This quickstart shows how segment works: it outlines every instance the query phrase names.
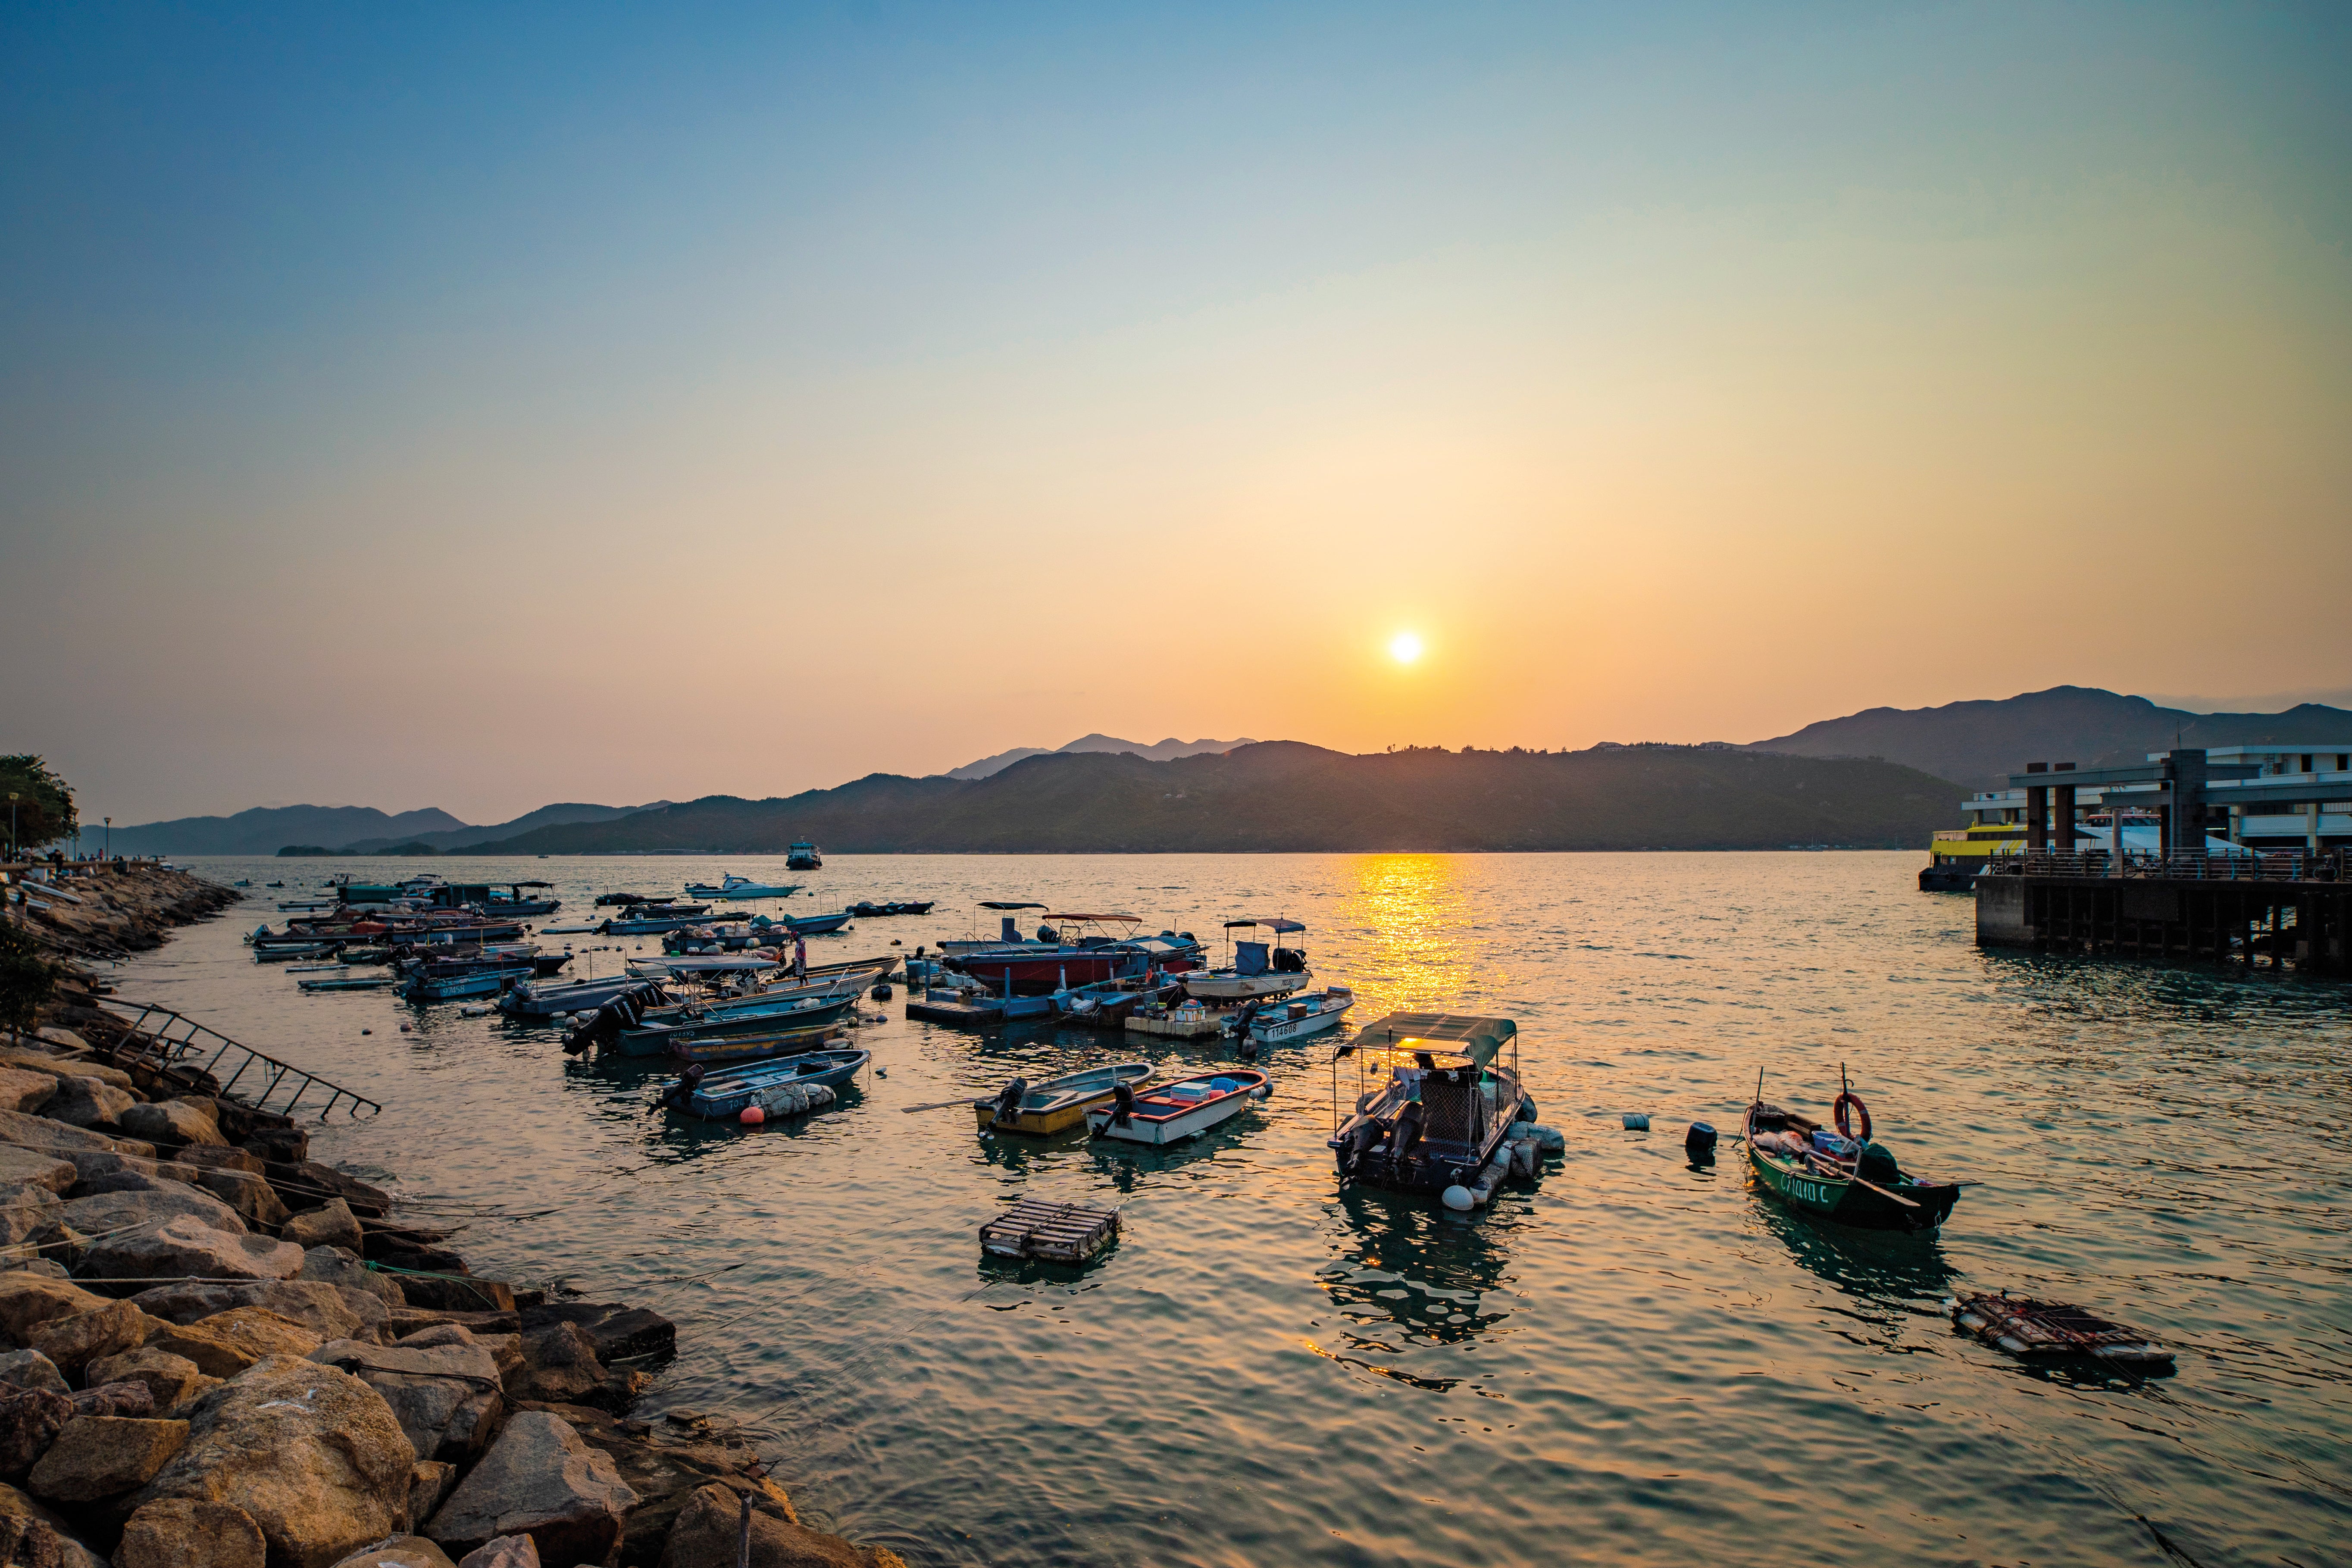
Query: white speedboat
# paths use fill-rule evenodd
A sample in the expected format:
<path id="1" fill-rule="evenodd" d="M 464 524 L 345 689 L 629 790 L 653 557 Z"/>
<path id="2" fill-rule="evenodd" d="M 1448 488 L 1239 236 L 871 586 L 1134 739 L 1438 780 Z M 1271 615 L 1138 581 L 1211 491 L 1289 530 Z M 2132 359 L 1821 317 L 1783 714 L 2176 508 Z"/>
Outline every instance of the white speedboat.
<path id="1" fill-rule="evenodd" d="M 1350 988 L 1334 985 L 1323 989 L 1261 1002 L 1244 1025 L 1249 1039 L 1260 1045 L 1280 1044 L 1304 1038 L 1337 1026 L 1355 1002 Z"/>
<path id="2" fill-rule="evenodd" d="M 1250 1068 L 1235 1067 L 1213 1072 L 1205 1072 L 1139 1090 L 1121 1082 L 1110 1101 L 1091 1106 L 1086 1112 L 1090 1135 L 1152 1145 L 1169 1145 L 1188 1140 L 1238 1115 L 1269 1090 L 1267 1075 Z"/>
<path id="3" fill-rule="evenodd" d="M 800 890 L 801 885 L 763 883 L 729 873 L 719 885 L 698 883 L 687 885 L 686 891 L 689 896 L 736 900 L 783 898 Z"/>
<path id="4" fill-rule="evenodd" d="M 1283 938 L 1305 931 L 1304 923 L 1283 918 L 1249 918 L 1224 922 L 1232 945 L 1231 961 L 1225 967 L 1181 974 L 1188 995 L 1213 1004 L 1231 1005 L 1254 999 L 1284 995 L 1305 989 L 1314 983 L 1303 948 L 1279 945 Z M 1266 928 L 1274 936 L 1275 943 L 1233 939 L 1229 934 L 1239 929 Z"/>

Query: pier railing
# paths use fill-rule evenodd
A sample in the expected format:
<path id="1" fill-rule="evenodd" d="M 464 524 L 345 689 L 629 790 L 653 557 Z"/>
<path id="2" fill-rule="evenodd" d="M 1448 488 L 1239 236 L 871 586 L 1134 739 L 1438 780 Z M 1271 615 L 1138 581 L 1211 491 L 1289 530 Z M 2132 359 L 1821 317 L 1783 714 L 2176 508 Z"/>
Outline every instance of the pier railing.
<path id="1" fill-rule="evenodd" d="M 229 1099 L 252 1109 L 292 1117 L 298 1108 L 324 1121 L 342 1106 L 352 1120 L 381 1113 L 381 1104 L 245 1045 L 164 1007 L 100 998 L 100 1005 L 125 1025 L 130 1034 L 109 1053 L 116 1062 L 136 1064 L 194 1090 Z"/>
<path id="2" fill-rule="evenodd" d="M 2352 881 L 2352 852 L 2341 849 L 2318 851 L 2251 851 L 2241 853 L 2123 851 L 2120 866 L 2111 852 L 2097 848 L 2066 851 L 2046 850 L 1992 856 L 1989 860 L 1989 875 L 2210 881 L 2334 882 Z"/>

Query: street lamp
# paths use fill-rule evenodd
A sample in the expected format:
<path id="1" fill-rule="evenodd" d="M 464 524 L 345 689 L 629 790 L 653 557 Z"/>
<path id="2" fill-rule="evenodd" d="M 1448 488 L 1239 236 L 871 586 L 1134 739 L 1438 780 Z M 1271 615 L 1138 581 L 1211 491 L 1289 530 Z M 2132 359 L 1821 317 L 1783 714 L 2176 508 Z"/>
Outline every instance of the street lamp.
<path id="1" fill-rule="evenodd" d="M 20 797 L 18 792 L 10 792 L 8 795 L 10 805 L 10 833 L 9 837 L 11 858 L 15 859 L 18 852 L 17 835 L 17 803 Z"/>

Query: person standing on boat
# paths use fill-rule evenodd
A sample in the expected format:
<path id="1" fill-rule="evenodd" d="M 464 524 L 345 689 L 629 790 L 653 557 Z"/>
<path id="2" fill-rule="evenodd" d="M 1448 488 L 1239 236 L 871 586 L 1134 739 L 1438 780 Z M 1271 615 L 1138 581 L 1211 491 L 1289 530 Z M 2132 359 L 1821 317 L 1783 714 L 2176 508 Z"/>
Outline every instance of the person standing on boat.
<path id="1" fill-rule="evenodd" d="M 805 936 L 796 933 L 794 939 L 793 971 L 796 982 L 804 980 L 806 969 Z"/>

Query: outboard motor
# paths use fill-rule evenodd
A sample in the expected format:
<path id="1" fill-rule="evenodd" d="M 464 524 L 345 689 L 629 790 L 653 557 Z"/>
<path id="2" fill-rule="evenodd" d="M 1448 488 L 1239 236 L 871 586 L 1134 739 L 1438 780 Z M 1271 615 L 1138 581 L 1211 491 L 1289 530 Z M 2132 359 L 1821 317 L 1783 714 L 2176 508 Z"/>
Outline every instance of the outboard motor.
<path id="1" fill-rule="evenodd" d="M 1277 947 L 1271 953 L 1272 968 L 1276 973 L 1298 973 L 1306 971 L 1306 959 L 1303 950 Z"/>
<path id="2" fill-rule="evenodd" d="M 999 1094 L 993 1114 L 993 1123 L 1001 1125 L 1009 1123 L 1016 1118 L 1028 1088 L 1024 1079 L 1015 1078 Z"/>
<path id="3" fill-rule="evenodd" d="M 1041 944 L 1058 945 L 1060 939 L 1057 930 L 1050 925 L 1041 924 L 1036 932 L 1036 939 Z"/>
<path id="4" fill-rule="evenodd" d="M 684 1069 L 661 1096 L 661 1103 L 673 1109 L 685 1110 L 707 1071 L 705 1065 L 700 1063 L 691 1063 Z"/>
<path id="5" fill-rule="evenodd" d="M 1114 1093 L 1114 1108 L 1110 1121 L 1112 1125 L 1126 1126 L 1131 1122 L 1135 1099 L 1133 1087 L 1124 1081 L 1116 1086 Z"/>

